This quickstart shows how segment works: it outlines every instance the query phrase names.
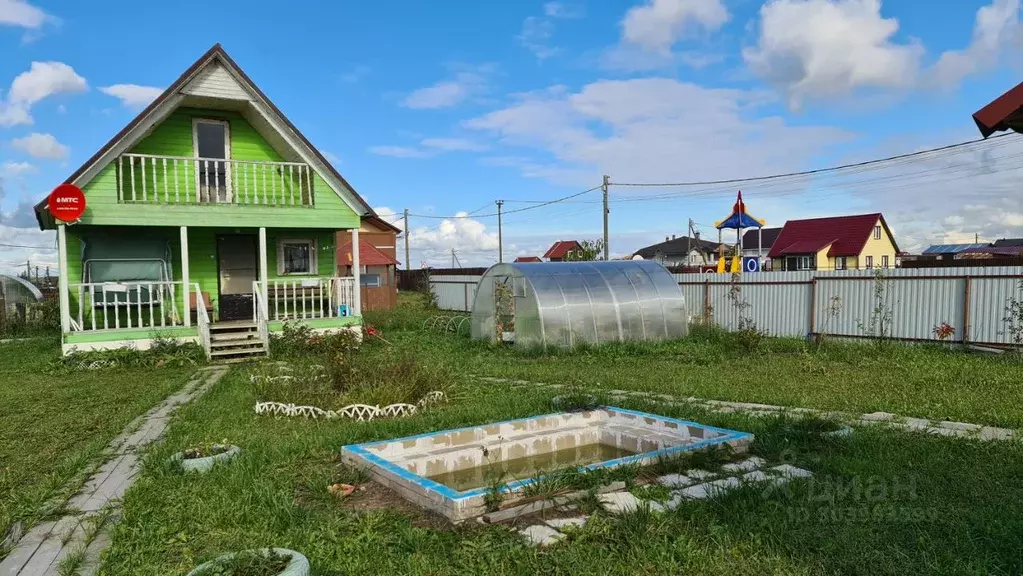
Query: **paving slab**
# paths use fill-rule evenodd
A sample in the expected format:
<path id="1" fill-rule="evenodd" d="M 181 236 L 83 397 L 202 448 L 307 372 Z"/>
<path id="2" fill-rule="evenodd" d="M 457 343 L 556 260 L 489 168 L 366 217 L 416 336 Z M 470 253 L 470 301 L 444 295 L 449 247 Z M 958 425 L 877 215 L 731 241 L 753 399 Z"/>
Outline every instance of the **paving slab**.
<path id="1" fill-rule="evenodd" d="M 699 469 L 694 469 L 692 470 L 687 470 L 685 473 L 686 476 L 697 481 L 702 481 L 717 476 L 717 473 L 711 472 L 705 470 Z"/>
<path id="2" fill-rule="evenodd" d="M 13 576 L 19 574 L 54 528 L 57 523 L 52 521 L 38 524 L 34 527 L 19 541 L 14 549 L 0 564 L 0 576 Z"/>
<path id="3" fill-rule="evenodd" d="M 783 477 L 791 479 L 794 478 L 808 478 L 813 476 L 812 472 L 787 464 L 779 465 L 769 469 L 778 473 Z"/>
<path id="4" fill-rule="evenodd" d="M 891 413 L 883 412 L 873 412 L 875 413 L 864 414 L 860 416 L 860 420 L 871 422 L 891 421 L 896 419 L 897 415 Z"/>
<path id="5" fill-rule="evenodd" d="M 756 471 L 749 472 L 741 476 L 740 479 L 743 482 L 762 482 L 767 480 L 771 478 L 771 476 L 768 476 L 764 471 L 760 470 L 754 470 Z"/>
<path id="6" fill-rule="evenodd" d="M 545 521 L 547 525 L 557 530 L 561 530 L 567 527 L 572 528 L 580 528 L 584 526 L 589 517 L 584 515 L 578 517 L 551 519 Z"/>
<path id="7" fill-rule="evenodd" d="M 694 484 L 697 481 L 687 476 L 679 474 L 669 474 L 658 477 L 657 483 L 672 488 L 680 488 Z"/>
<path id="8" fill-rule="evenodd" d="M 641 500 L 628 492 L 612 492 L 600 496 L 599 500 L 606 510 L 612 514 L 620 514 L 634 511 L 639 508 L 641 504 Z"/>
<path id="9" fill-rule="evenodd" d="M 739 462 L 730 463 L 722 466 L 721 468 L 723 472 L 730 473 L 747 472 L 758 469 L 764 466 L 766 462 L 763 458 L 757 457 L 751 457 Z"/>
<path id="10" fill-rule="evenodd" d="M 977 432 L 983 429 L 981 425 L 969 423 L 949 421 L 943 421 L 937 424 L 938 426 L 949 429 L 970 432 Z"/>
<path id="11" fill-rule="evenodd" d="M 532 545 L 545 546 L 558 542 L 566 537 L 566 536 L 550 527 L 542 524 L 530 526 L 518 532 L 528 539 Z"/>
<path id="12" fill-rule="evenodd" d="M 989 427 L 982 427 L 977 437 L 983 440 L 1011 440 L 1014 436 L 1013 430 L 1003 428 Z"/>

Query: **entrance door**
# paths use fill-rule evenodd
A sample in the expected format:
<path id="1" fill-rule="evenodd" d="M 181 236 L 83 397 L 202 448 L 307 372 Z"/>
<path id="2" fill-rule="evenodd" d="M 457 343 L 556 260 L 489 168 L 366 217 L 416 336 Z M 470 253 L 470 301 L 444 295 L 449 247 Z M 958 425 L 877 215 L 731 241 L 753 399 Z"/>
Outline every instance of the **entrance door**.
<path id="1" fill-rule="evenodd" d="M 200 199 L 205 202 L 232 202 L 230 155 L 230 124 L 223 120 L 195 118 L 193 122 L 193 144 L 198 158 L 196 169 L 196 189 L 200 191 Z"/>
<path id="2" fill-rule="evenodd" d="M 253 282 L 258 280 L 257 259 L 257 238 L 252 235 L 226 235 L 217 237 L 219 288 L 219 319 L 223 321 L 234 320 L 251 320 L 253 316 Z"/>

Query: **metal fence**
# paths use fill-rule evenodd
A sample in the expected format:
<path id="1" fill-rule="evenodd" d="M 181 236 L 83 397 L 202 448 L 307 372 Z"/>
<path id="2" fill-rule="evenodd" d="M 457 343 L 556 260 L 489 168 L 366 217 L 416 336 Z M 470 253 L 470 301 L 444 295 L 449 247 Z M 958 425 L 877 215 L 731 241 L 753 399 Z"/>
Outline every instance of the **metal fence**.
<path id="1" fill-rule="evenodd" d="M 937 340 L 934 328 L 946 322 L 955 329 L 948 340 L 978 344 L 1003 345 L 1013 343 L 1005 318 L 1010 299 L 1023 300 L 1023 266 L 933 268 L 883 270 L 879 277 L 872 270 L 776 272 L 745 274 L 735 284 L 729 274 L 675 274 L 685 297 L 691 321 L 708 320 L 729 330 L 737 330 L 741 314 L 771 335 L 801 337 L 812 333 L 852 338 L 868 336 L 872 322 L 876 331 L 882 325 L 890 338 L 909 341 Z M 432 275 L 429 284 L 441 309 L 471 312 L 479 275 Z"/>

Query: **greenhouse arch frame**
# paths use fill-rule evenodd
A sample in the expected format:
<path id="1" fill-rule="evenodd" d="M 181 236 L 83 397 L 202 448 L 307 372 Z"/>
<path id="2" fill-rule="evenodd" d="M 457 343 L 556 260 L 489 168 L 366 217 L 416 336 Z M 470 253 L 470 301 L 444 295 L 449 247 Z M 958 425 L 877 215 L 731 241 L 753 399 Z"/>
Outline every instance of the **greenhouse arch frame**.
<path id="1" fill-rule="evenodd" d="M 540 263 L 501 263 L 489 268 L 479 282 L 472 311 L 471 334 L 474 339 L 510 342 L 525 347 L 573 347 L 578 345 L 641 340 L 651 341 L 678 338 L 687 335 L 688 316 L 683 295 L 673 276 L 660 264 L 649 261 L 597 261 L 592 262 Z"/>

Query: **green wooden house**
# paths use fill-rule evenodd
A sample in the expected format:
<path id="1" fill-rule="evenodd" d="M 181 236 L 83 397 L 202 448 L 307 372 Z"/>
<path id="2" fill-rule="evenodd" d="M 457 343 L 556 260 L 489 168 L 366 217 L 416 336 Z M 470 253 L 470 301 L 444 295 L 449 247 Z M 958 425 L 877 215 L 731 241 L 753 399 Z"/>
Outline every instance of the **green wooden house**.
<path id="1" fill-rule="evenodd" d="M 144 350 L 160 337 L 202 343 L 209 356 L 228 358 L 267 353 L 268 334 L 282 329 L 284 321 L 300 320 L 316 331 L 355 330 L 361 323 L 358 235 L 361 218 L 376 215 L 351 186 L 217 44 L 203 55 L 154 101 L 66 180 L 83 190 L 87 208 L 77 223 L 56 222 L 44 202 L 35 207 L 40 228 L 58 231 L 59 289 L 64 351 L 106 349 L 130 346 Z M 339 276 L 336 258 L 337 231 L 349 230 L 355 240 L 351 276 Z"/>

